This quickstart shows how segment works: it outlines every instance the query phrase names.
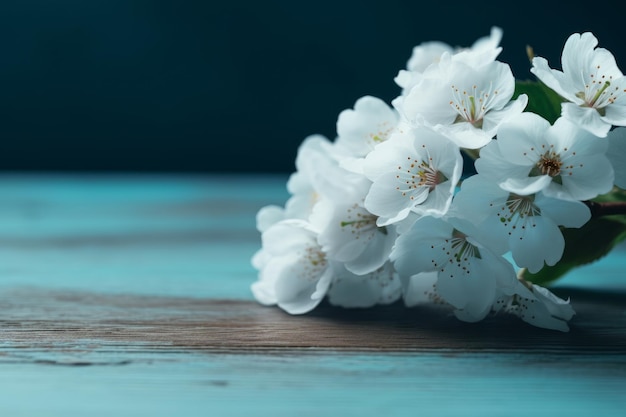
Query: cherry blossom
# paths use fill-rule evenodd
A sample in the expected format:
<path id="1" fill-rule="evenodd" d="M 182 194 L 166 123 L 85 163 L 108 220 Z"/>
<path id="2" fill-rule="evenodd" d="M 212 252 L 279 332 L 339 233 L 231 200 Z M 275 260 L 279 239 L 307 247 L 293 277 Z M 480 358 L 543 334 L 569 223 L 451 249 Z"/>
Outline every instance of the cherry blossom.
<path id="1" fill-rule="evenodd" d="M 390 257 L 397 271 L 405 279 L 423 273 L 438 273 L 434 288 L 438 297 L 459 311 L 465 321 L 478 321 L 485 317 L 491 310 L 496 298 L 497 290 L 510 294 L 508 290 L 516 280 L 513 266 L 503 258 L 482 245 L 463 231 L 474 230 L 462 221 L 425 216 L 417 220 L 409 231 L 400 236 Z M 433 275 L 426 275 L 427 279 L 432 280 Z"/>
<path id="2" fill-rule="evenodd" d="M 527 105 L 527 96 L 523 95 L 512 101 L 515 85 L 515 80 L 508 64 L 493 60 L 477 67 L 472 63 L 444 53 L 439 63 L 424 73 L 422 79 L 404 96 L 397 99 L 393 103 L 409 123 L 426 125 L 435 129 L 447 136 L 460 147 L 471 149 L 477 149 L 487 144 L 495 135 L 499 125 L 511 117 L 522 112 Z"/>
<path id="3" fill-rule="evenodd" d="M 527 268 L 532 273 L 538 272 L 545 265 L 555 265 L 561 258 L 566 244 L 559 226 L 579 228 L 591 218 L 590 209 L 582 202 L 554 199 L 541 194 L 518 195 L 502 189 L 495 183 L 488 180 L 482 175 L 474 175 L 463 182 L 461 189 L 454 199 L 453 210 L 476 225 L 482 243 L 491 248 L 494 252 L 502 254 L 510 250 L 513 258 L 518 266 Z"/>
<path id="4" fill-rule="evenodd" d="M 614 56 L 607 50 L 603 48 L 597 48 L 598 40 L 592 33 L 588 32 L 582 34 L 574 33 L 567 39 L 562 52 L 562 71 L 551 69 L 546 59 L 541 57 L 533 58 L 531 72 L 544 83 L 567 101 L 562 104 L 562 115 L 584 129 L 600 137 L 605 137 L 612 126 L 626 126 L 626 80 L 616 63 Z"/>
<path id="5" fill-rule="evenodd" d="M 259 270 L 259 280 L 254 283 L 251 288 L 256 299 L 261 303 L 267 305 L 277 305 L 291 314 L 303 314 L 315 308 L 324 297 L 332 281 L 334 272 L 323 251 L 317 242 L 317 232 L 305 221 L 288 219 L 276 223 L 268 228 L 262 235 L 262 249 L 253 257 L 253 266 Z"/>
<path id="6" fill-rule="evenodd" d="M 493 309 L 495 311 L 501 311 L 518 316 L 524 321 L 538 327 L 565 332 L 570 331 L 567 322 L 576 314 L 569 301 L 563 300 L 545 288 L 534 284 L 519 281 L 513 294 L 507 295 L 502 294 L 497 300 Z"/>
<path id="7" fill-rule="evenodd" d="M 296 171 L 290 177 L 287 183 L 287 189 L 292 195 L 285 205 L 285 218 L 293 218 L 308 219 L 315 204 L 319 201 L 321 194 L 333 199 L 341 199 L 354 189 L 360 196 L 360 188 L 366 179 L 361 175 L 349 173 L 339 166 L 340 153 L 335 145 L 322 135 L 313 135 L 306 138 L 300 146 L 296 159 Z M 350 183 L 354 187 L 346 187 L 346 183 Z M 343 181 L 336 181 L 340 177 Z"/>
<path id="8" fill-rule="evenodd" d="M 502 49 L 499 45 L 503 33 L 501 28 L 492 26 L 490 35 L 479 39 L 469 48 L 453 47 L 443 42 L 437 41 L 431 41 L 422 43 L 413 48 L 411 57 L 408 61 L 406 70 L 401 70 L 395 79 L 396 83 L 403 88 L 403 94 L 420 81 L 422 75 L 429 67 L 438 63 L 444 54 L 453 55 L 457 55 L 457 59 L 472 63 L 484 63 L 492 61 L 498 56 Z"/>
<path id="9" fill-rule="evenodd" d="M 542 191 L 545 195 L 555 198 L 581 201 L 590 199 L 610 191 L 613 185 L 614 177 L 613 169 L 606 155 L 608 141 L 599 139 L 561 116 L 553 125 L 534 113 L 525 112 L 503 124 L 498 131 L 498 139 L 491 142 L 481 150 L 480 157 L 475 164 L 478 173 L 495 181 L 505 190 L 520 195 L 530 195 Z"/>
<path id="10" fill-rule="evenodd" d="M 354 108 L 345 110 L 340 113 L 337 122 L 337 136 L 336 144 L 341 147 L 345 147 L 350 153 L 356 157 L 364 157 L 373 150 L 376 145 L 387 140 L 398 124 L 398 113 L 378 97 L 365 96 L 356 101 Z"/>
<path id="11" fill-rule="evenodd" d="M 396 240 L 397 234 L 393 225 L 383 226 L 377 226 L 377 217 L 363 207 L 363 198 L 353 202 L 349 200 L 338 202 L 330 200 L 322 200 L 315 209 L 311 221 L 320 225 L 320 233 L 318 241 L 328 258 L 344 263 L 346 269 L 357 275 L 362 275 L 373 272 L 385 264 Z"/>
<path id="12" fill-rule="evenodd" d="M 406 219 L 411 212 L 423 215 L 442 215 L 448 210 L 454 190 L 461 176 L 463 163 L 459 148 L 445 137 L 429 128 L 417 127 L 396 133 L 387 141 L 378 145 L 365 159 L 364 172 L 373 183 L 364 203 L 366 209 L 380 218 L 376 221 L 379 226 L 385 226 Z"/>
<path id="13" fill-rule="evenodd" d="M 356 275 L 351 273 L 347 270 L 337 275 L 328 291 L 328 300 L 330 304 L 343 307 L 352 308 L 358 307 L 360 308 L 371 307 L 375 305 L 381 305 L 390 304 L 400 299 L 402 295 L 402 286 L 400 280 L 391 263 L 387 262 L 376 270 L 364 275 Z"/>

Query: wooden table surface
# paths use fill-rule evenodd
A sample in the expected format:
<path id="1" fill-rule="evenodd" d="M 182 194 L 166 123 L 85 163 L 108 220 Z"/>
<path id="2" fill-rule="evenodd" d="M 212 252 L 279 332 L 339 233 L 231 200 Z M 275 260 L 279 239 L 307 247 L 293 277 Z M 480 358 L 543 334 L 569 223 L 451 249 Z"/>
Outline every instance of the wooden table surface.
<path id="1" fill-rule="evenodd" d="M 538 329 L 508 316 L 494 316 L 476 324 L 461 323 L 447 314 L 428 308 L 407 309 L 399 305 L 362 310 L 346 310 L 323 305 L 309 315 L 293 317 L 275 308 L 259 306 L 248 289 L 257 276 L 249 261 L 261 242 L 254 225 L 256 211 L 265 204 L 284 204 L 286 177 L 243 176 L 121 175 L 49 175 L 3 174 L 0 178 L 0 416 L 182 416 L 448 416 L 471 415 L 494 416 L 626 416 L 626 249 L 620 248 L 601 261 L 575 271 L 552 289 L 562 297 L 570 297 L 577 312 L 568 334 Z"/>

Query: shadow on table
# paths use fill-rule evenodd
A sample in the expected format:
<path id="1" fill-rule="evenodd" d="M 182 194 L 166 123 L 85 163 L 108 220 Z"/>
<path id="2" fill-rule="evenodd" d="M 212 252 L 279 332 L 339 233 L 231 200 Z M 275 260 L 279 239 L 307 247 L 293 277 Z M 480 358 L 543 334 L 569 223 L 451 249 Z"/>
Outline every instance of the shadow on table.
<path id="1" fill-rule="evenodd" d="M 446 310 L 436 307 L 424 307 L 406 308 L 401 303 L 365 309 L 343 309 L 324 303 L 304 318 L 291 317 L 296 321 L 302 320 L 302 325 L 310 326 L 312 322 L 324 322 L 336 333 L 336 345 L 341 348 L 373 348 L 385 350 L 397 350 L 448 349 L 470 351 L 500 350 L 505 351 L 547 351 L 579 353 L 584 352 L 595 353 L 600 352 L 626 353 L 626 292 L 620 292 L 562 287 L 553 292 L 566 299 L 570 297 L 577 314 L 570 322 L 570 332 L 566 333 L 534 327 L 513 316 L 503 313 L 494 314 L 477 323 L 466 323 L 458 320 Z"/>

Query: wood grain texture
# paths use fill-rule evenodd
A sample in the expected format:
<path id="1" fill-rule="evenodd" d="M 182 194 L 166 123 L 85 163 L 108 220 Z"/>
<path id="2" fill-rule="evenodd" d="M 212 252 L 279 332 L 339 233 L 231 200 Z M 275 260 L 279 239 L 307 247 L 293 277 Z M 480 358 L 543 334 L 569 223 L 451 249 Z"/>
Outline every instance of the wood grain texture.
<path id="1" fill-rule="evenodd" d="M 513 317 L 504 315 L 494 316 L 475 324 L 462 323 L 444 311 L 431 308 L 405 308 L 400 303 L 368 309 L 345 309 L 324 305 L 305 316 L 291 316 L 274 307 L 264 307 L 252 301 L 100 294 L 76 292 L 24 289 L 4 292 L 0 298 L 0 307 L 5 319 L 0 321 L 5 348 L 8 344 L 31 349 L 42 346 L 52 351 L 59 345 L 61 350 L 72 346 L 81 347 L 86 339 L 90 345 L 116 343 L 120 344 L 147 343 L 154 347 L 211 351 L 270 351 L 323 349 L 341 351 L 362 351 L 393 352 L 442 350 L 464 352 L 486 351 L 519 352 L 551 352 L 601 354 L 626 354 L 626 296 L 568 289 L 568 293 L 576 295 L 578 314 L 572 322 L 572 329 L 568 334 L 534 328 Z"/>

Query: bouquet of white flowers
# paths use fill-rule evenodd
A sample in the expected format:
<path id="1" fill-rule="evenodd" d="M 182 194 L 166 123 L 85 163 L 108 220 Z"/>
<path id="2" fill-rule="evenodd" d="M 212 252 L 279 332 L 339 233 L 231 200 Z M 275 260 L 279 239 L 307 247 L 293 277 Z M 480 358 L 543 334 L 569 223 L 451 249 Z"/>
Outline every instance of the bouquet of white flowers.
<path id="1" fill-rule="evenodd" d="M 407 307 L 433 302 L 450 309 L 462 321 L 475 322 L 494 312 L 509 312 L 536 326 L 565 331 L 574 313 L 572 306 L 542 287 L 575 267 L 592 261 L 609 252 L 626 234 L 626 168 L 623 163 L 626 147 L 626 122 L 626 80 L 609 51 L 597 47 L 598 42 L 592 33 L 574 34 L 567 39 L 562 54 L 562 71 L 550 68 L 546 59 L 532 56 L 532 72 L 540 81 L 516 81 L 508 64 L 498 61 L 502 31 L 494 27 L 490 35 L 461 50 L 439 42 L 427 42 L 415 47 L 406 68 L 395 79 L 402 93 L 389 104 L 367 95 L 339 114 L 335 141 L 319 136 L 307 137 L 299 148 L 295 171 L 286 185 L 291 196 L 284 207 L 266 206 L 257 214 L 257 226 L 262 235 L 262 247 L 251 260 L 260 277 L 252 286 L 253 295 L 261 304 L 276 305 L 293 315 L 312 311 L 325 297 L 333 306 L 366 307 L 403 300 Z"/>

